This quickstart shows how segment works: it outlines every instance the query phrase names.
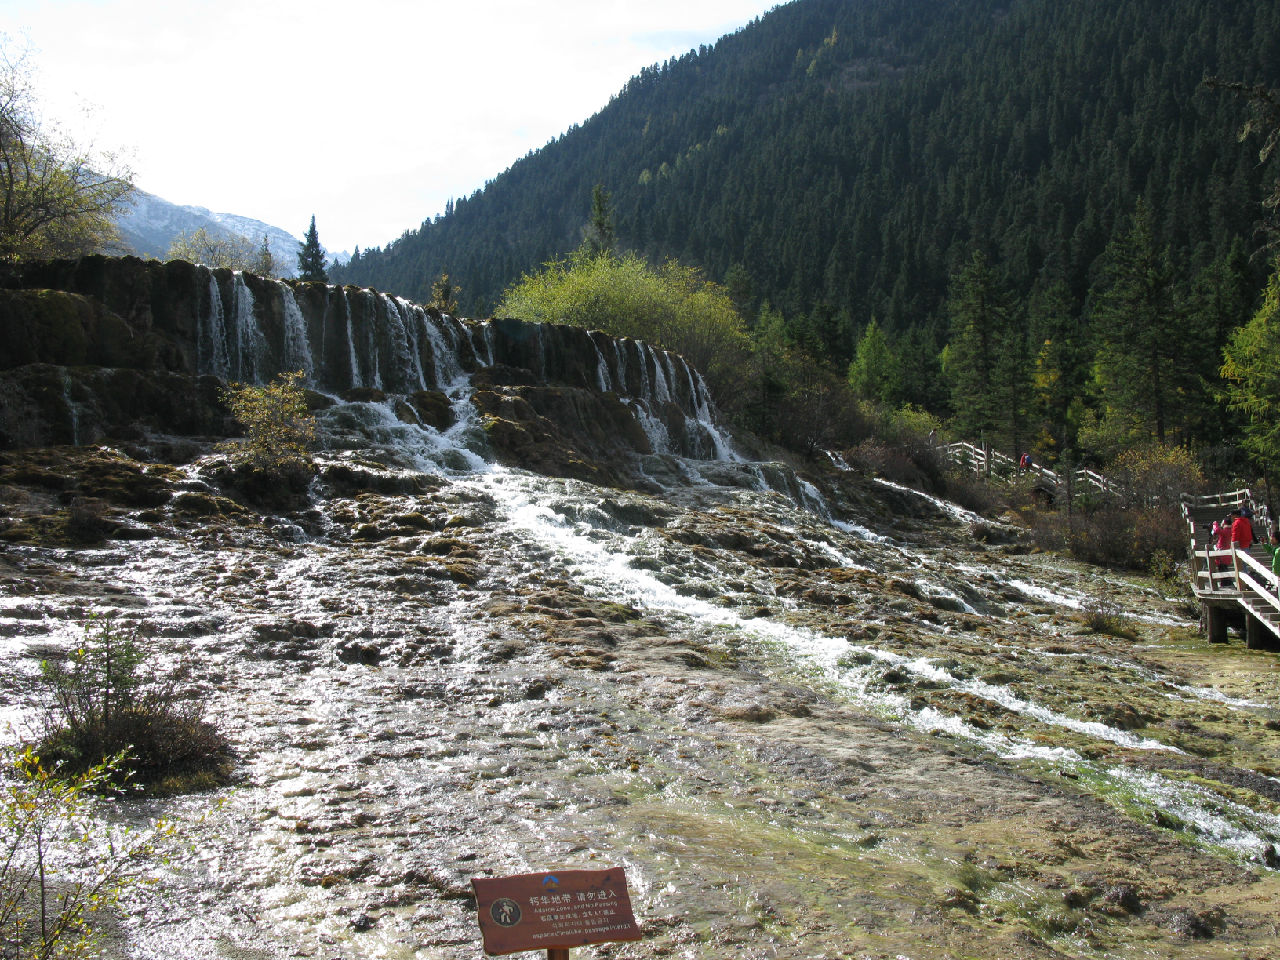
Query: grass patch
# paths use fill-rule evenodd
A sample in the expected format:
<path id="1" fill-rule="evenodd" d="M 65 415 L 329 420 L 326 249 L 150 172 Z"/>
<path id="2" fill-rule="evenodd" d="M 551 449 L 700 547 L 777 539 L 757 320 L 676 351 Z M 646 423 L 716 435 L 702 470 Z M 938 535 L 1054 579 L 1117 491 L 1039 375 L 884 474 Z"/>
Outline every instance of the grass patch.
<path id="1" fill-rule="evenodd" d="M 1085 605 L 1077 617 L 1080 623 L 1093 633 L 1133 641 L 1138 640 L 1138 631 L 1129 618 L 1125 616 L 1118 606 L 1111 601 L 1101 598 L 1095 598 Z"/>

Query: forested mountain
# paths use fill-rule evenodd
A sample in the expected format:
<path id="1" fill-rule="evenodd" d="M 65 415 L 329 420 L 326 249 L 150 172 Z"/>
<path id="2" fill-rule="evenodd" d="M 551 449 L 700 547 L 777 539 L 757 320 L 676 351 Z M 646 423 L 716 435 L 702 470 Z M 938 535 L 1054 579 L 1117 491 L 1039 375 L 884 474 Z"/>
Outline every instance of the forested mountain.
<path id="1" fill-rule="evenodd" d="M 1024 295 L 1052 271 L 1078 303 L 1085 299 L 1100 254 L 1144 197 L 1159 244 L 1168 244 L 1175 269 L 1190 275 L 1224 252 L 1236 237 L 1253 246 L 1263 177 L 1255 143 L 1236 141 L 1245 108 L 1239 100 L 1201 85 L 1207 74 L 1270 84 L 1280 78 L 1280 5 L 1263 0 L 795 0 L 709 47 L 642 71 L 603 110 L 388 247 L 363 252 L 334 277 L 428 300 L 432 281 L 445 271 L 461 286 L 460 309 L 467 314 L 490 311 L 506 285 L 579 244 L 596 182 L 611 192 L 619 245 L 658 261 L 673 256 L 725 282 L 752 305 L 767 299 L 832 360 L 850 359 L 857 336 L 873 315 L 891 333 L 937 319 L 950 276 L 979 247 L 1012 292 Z"/>

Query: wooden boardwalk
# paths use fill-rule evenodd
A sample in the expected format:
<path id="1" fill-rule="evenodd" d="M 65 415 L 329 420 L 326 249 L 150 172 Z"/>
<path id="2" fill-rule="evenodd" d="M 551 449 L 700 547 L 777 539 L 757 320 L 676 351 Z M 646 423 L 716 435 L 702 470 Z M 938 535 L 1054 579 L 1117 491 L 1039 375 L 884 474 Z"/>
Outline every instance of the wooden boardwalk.
<path id="1" fill-rule="evenodd" d="M 1062 475 L 1055 471 L 1033 462 L 1030 467 L 1022 468 L 1014 458 L 988 447 L 982 447 L 962 441 L 944 445 L 941 449 L 952 462 L 977 474 L 990 478 L 1009 480 L 1028 475 L 1033 477 L 1037 486 L 1050 493 L 1055 493 L 1062 485 L 1074 486 L 1078 489 L 1089 487 L 1108 493 L 1116 493 L 1116 487 L 1110 480 L 1095 471 L 1083 468 L 1077 469 L 1068 475 Z"/>
<path id="2" fill-rule="evenodd" d="M 1215 495 L 1182 498 L 1182 514 L 1188 526 L 1192 588 L 1201 605 L 1203 628 L 1212 642 L 1226 642 L 1228 625 L 1233 616 L 1243 613 L 1246 648 L 1280 650 L 1280 584 L 1272 573 L 1270 555 L 1258 541 L 1245 552 L 1234 547 L 1218 551 L 1212 529 L 1213 522 L 1223 520 L 1228 512 L 1254 502 L 1248 488 Z M 1252 523 L 1259 541 L 1269 535 L 1269 524 L 1265 517 L 1256 514 Z"/>
<path id="3" fill-rule="evenodd" d="M 1264 508 L 1252 518 L 1256 541 L 1246 552 L 1234 548 L 1218 551 L 1212 528 L 1214 521 L 1222 521 L 1230 511 L 1255 503 L 1249 488 L 1219 494 L 1182 497 L 1182 513 L 1188 529 L 1192 588 L 1200 604 L 1202 627 L 1212 642 L 1227 642 L 1228 626 L 1242 617 L 1246 648 L 1280 650 L 1280 583 L 1271 571 L 1271 556 L 1263 546 L 1272 522 Z M 1036 464 L 1022 469 L 1014 458 L 984 446 L 960 442 L 943 445 L 940 450 L 955 464 L 989 478 L 1010 481 L 1030 475 L 1037 493 L 1052 501 L 1064 486 L 1067 497 L 1072 491 L 1090 488 L 1101 494 L 1120 494 L 1117 485 L 1101 474 L 1082 468 L 1065 475 Z"/>

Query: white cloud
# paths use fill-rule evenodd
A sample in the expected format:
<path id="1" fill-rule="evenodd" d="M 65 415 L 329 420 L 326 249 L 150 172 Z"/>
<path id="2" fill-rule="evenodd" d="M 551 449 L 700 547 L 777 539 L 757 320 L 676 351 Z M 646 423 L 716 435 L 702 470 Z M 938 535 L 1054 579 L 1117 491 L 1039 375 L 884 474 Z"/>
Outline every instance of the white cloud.
<path id="1" fill-rule="evenodd" d="M 0 32 L 31 40 L 38 69 L 37 88 L 47 112 L 78 130 L 77 100 L 96 104 L 97 143 L 129 149 L 140 188 L 171 201 L 250 216 L 301 234 L 314 212 L 322 241 L 333 249 L 384 244 L 443 210 L 447 198 L 468 195 L 522 156 L 597 112 L 642 68 L 734 31 L 775 4 L 756 0 L 562 0 L 554 5 L 507 0 L 110 0 L 0 0 Z"/>

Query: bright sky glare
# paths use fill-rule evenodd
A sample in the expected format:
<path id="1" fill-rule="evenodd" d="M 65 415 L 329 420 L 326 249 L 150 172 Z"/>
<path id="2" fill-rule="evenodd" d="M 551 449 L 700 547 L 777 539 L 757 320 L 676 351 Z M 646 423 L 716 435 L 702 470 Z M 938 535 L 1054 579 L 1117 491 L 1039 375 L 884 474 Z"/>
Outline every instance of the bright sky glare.
<path id="1" fill-rule="evenodd" d="M 778 4 L 775 0 L 343 0 L 0 0 L 0 29 L 15 45 L 32 47 L 36 91 L 44 113 L 82 141 L 123 152 L 139 188 L 169 201 L 249 216 L 301 236 L 314 213 L 321 242 L 332 251 L 381 246 L 443 211 L 448 198 L 469 195 L 523 156 L 599 111 L 639 70 L 732 32 Z"/>

